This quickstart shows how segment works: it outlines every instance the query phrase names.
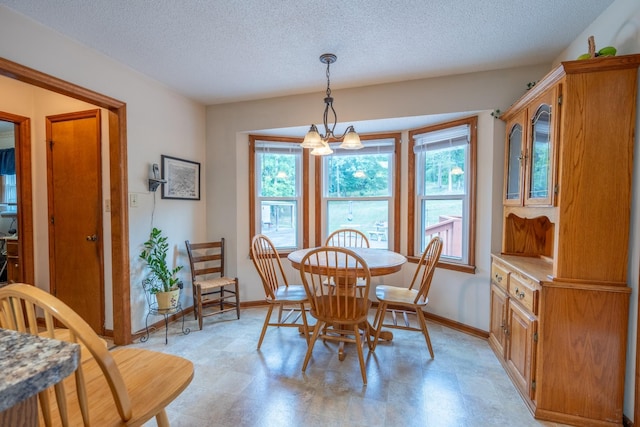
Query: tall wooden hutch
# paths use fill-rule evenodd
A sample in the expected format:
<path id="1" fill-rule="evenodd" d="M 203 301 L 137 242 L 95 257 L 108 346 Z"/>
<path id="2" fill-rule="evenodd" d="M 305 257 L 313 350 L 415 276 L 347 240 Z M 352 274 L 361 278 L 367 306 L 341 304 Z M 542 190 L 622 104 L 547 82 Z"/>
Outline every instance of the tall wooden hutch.
<path id="1" fill-rule="evenodd" d="M 535 418 L 576 425 L 621 425 L 622 419 L 628 314 L 630 291 L 627 282 L 634 130 L 636 118 L 637 80 L 640 54 L 562 62 L 509 108 L 501 117 L 506 123 L 505 173 L 502 252 L 492 256 L 490 344 Z"/>

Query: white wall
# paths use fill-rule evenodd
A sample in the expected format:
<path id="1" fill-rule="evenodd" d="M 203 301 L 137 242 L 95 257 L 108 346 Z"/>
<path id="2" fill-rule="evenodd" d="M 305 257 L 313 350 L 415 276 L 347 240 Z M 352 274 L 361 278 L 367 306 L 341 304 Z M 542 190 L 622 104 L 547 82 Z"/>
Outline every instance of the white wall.
<path id="1" fill-rule="evenodd" d="M 606 46 L 612 46 L 617 47 L 619 55 L 640 53 L 640 0 L 617 0 L 588 27 L 571 44 L 554 62 L 574 59 L 581 54 L 588 51 L 588 37 L 593 34 L 597 50 Z M 633 193 L 632 200 L 629 266 L 628 273 L 628 283 L 631 288 L 629 326 L 627 350 L 624 414 L 633 421 L 634 417 L 636 344 L 638 313 L 640 250 L 640 167 L 639 162 L 635 159 L 633 177 Z M 634 157 L 640 159 L 640 114 L 636 114 Z M 640 113 L 640 90 L 638 91 L 636 111 Z"/>
<path id="2" fill-rule="evenodd" d="M 489 112 L 496 108 L 504 110 L 526 91 L 526 84 L 543 76 L 549 70 L 550 64 L 534 67 L 502 70 L 334 91 L 338 112 L 343 123 L 350 123 L 358 121 L 472 111 L 481 111 L 478 128 L 478 166 L 476 275 L 444 270 L 437 270 L 431 292 L 431 304 L 429 310 L 438 315 L 487 331 L 489 327 L 489 271 L 491 250 L 500 250 L 504 124 L 490 116 Z M 229 247 L 228 268 L 230 273 L 237 273 L 241 284 L 242 299 L 254 301 L 264 299 L 262 286 L 249 258 L 248 141 L 247 133 L 255 130 L 303 126 L 319 120 L 322 114 L 321 93 L 213 106 L 207 107 L 207 163 L 209 167 L 208 212 L 208 232 L 210 237 L 224 236 L 232 243 Z M 376 279 L 375 283 L 388 282 L 403 282 L 409 279 L 415 265 L 407 264 L 401 273 Z M 401 247 L 406 254 L 406 186 L 404 184 L 401 196 L 402 210 L 400 220 L 403 224 Z M 402 174 L 406 185 L 406 133 L 402 147 Z M 299 281 L 297 274 L 285 261 L 290 279 Z"/>
<path id="3" fill-rule="evenodd" d="M 0 39 L 12 42 L 0 43 L 0 56 L 7 59 L 127 103 L 128 192 L 138 194 L 138 208 L 129 208 L 129 222 L 132 322 L 132 333 L 144 328 L 145 303 L 141 290 L 142 266 L 137 256 L 149 233 L 154 204 L 154 194 L 147 191 L 147 179 L 150 163 L 160 163 L 161 154 L 197 161 L 205 158 L 205 107 L 178 94 L 168 88 L 102 55 L 24 17 L 0 5 Z M 161 199 L 158 191 L 155 204 L 154 225 L 163 229 L 167 234 L 177 263 L 186 266 L 180 276 L 186 281 L 188 277 L 188 264 L 184 244 L 185 239 L 197 240 L 205 235 L 206 219 L 205 211 L 207 182 L 204 178 L 207 168 L 203 162 L 202 197 L 201 201 L 178 201 Z M 46 193 L 46 156 L 35 152 L 33 157 L 34 185 L 34 210 L 36 217 L 47 210 Z M 46 227 L 36 225 L 35 245 L 37 249 L 36 266 L 37 286 L 48 288 L 48 276 Z M 0 105 L 3 110 L 40 120 L 45 113 L 34 107 L 32 93 L 17 93 L 11 97 L 13 111 Z M 34 123 L 34 146 L 38 145 L 37 136 L 44 134 L 44 129 Z M 188 303 L 191 299 L 191 290 L 189 286 L 182 300 Z M 107 301 L 106 311 L 110 317 L 112 311 L 112 301 Z M 104 278 L 110 292 L 111 277 Z M 8 100 L 3 89 L 0 103 Z M 107 186 L 102 193 L 108 198 L 109 192 Z"/>

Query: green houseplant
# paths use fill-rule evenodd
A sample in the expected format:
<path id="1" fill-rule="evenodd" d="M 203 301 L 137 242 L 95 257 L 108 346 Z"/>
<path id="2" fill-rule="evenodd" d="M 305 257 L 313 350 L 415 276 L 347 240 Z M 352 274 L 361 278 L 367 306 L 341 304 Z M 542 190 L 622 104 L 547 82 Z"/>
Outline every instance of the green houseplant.
<path id="1" fill-rule="evenodd" d="M 177 304 L 179 293 L 179 287 L 180 281 L 176 275 L 184 266 L 177 266 L 171 270 L 167 263 L 167 256 L 169 245 L 167 242 L 168 238 L 164 236 L 161 230 L 154 227 L 151 232 L 148 240 L 143 244 L 144 248 L 138 257 L 145 261 L 153 277 L 149 291 L 157 297 L 159 309 L 165 309 L 173 307 Z M 163 307 L 163 298 L 169 301 L 168 306 Z M 160 295 L 158 294 L 173 293 L 173 295 Z"/>

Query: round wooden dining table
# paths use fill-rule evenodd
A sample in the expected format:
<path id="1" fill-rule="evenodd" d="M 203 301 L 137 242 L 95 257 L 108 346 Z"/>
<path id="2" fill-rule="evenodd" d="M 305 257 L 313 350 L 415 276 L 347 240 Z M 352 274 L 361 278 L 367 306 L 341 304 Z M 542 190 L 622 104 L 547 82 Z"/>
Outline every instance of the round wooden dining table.
<path id="1" fill-rule="evenodd" d="M 391 274 L 400 271 L 402 267 L 406 262 L 407 258 L 401 254 L 389 250 L 373 248 L 350 247 L 348 248 L 363 258 L 367 264 L 369 268 L 371 276 L 381 276 Z M 301 261 L 306 254 L 316 248 L 305 248 L 289 253 L 288 258 L 293 268 L 300 270 Z M 380 338 L 387 341 L 391 341 L 394 335 L 389 331 L 381 331 Z M 370 336 L 375 336 L 375 328 L 368 322 L 367 327 Z"/>
<path id="2" fill-rule="evenodd" d="M 407 260 L 405 256 L 395 252 L 383 249 L 352 247 L 348 248 L 363 258 L 367 264 L 369 268 L 371 276 L 380 276 L 390 274 L 399 271 Z M 299 270 L 302 259 L 308 252 L 316 248 L 307 248 L 294 251 L 289 254 L 288 258 L 294 268 Z"/>

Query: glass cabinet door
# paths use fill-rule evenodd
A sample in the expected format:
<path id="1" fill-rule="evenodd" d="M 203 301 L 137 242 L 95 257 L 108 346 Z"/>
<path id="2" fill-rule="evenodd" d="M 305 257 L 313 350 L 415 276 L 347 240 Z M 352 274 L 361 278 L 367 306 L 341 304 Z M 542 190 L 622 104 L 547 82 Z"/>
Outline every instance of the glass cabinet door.
<path id="1" fill-rule="evenodd" d="M 551 90 L 540 99 L 538 103 L 533 104 L 529 111 L 530 124 L 529 145 L 527 156 L 525 192 L 524 205 L 552 205 L 553 177 L 553 126 L 552 107 L 553 101 L 556 97 L 555 91 Z"/>
<path id="2" fill-rule="evenodd" d="M 528 189 L 528 198 L 548 198 L 549 194 L 550 172 L 550 128 L 551 106 L 544 104 L 538 110 L 532 120 L 532 129 L 531 168 L 530 179 Z"/>
<path id="3" fill-rule="evenodd" d="M 522 151 L 523 145 L 523 126 L 519 123 L 515 123 L 510 129 L 508 136 L 507 159 L 507 176 L 505 194 L 505 204 L 521 204 L 521 190 L 522 164 L 523 155 Z"/>
<path id="4" fill-rule="evenodd" d="M 505 172 L 504 195 L 504 204 L 509 205 L 518 206 L 522 205 L 523 193 L 522 195 L 524 176 L 524 160 L 525 154 L 524 150 L 525 144 L 525 112 L 521 112 L 507 123 L 507 139 Z"/>

